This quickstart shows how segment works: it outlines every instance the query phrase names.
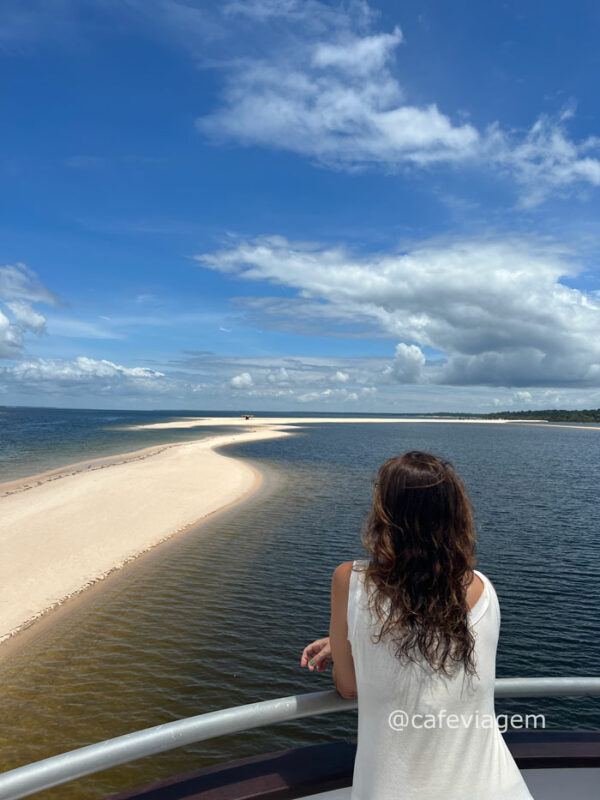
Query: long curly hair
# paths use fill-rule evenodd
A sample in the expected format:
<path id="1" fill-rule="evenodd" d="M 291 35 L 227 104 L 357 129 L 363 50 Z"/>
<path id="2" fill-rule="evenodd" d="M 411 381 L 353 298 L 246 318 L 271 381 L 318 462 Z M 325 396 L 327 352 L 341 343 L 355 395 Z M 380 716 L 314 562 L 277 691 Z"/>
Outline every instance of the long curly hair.
<path id="1" fill-rule="evenodd" d="M 427 453 L 413 451 L 388 460 L 380 467 L 374 485 L 373 505 L 360 538 L 371 558 L 365 570 L 365 582 L 375 590 L 369 593 L 369 604 L 382 626 L 372 640 L 375 644 L 384 639 L 393 641 L 396 657 L 405 663 L 425 660 L 434 670 L 449 675 L 462 665 L 468 675 L 476 674 L 474 659 L 474 636 L 468 624 L 467 586 L 475 563 L 475 530 L 472 508 L 463 485 L 451 464 Z"/>

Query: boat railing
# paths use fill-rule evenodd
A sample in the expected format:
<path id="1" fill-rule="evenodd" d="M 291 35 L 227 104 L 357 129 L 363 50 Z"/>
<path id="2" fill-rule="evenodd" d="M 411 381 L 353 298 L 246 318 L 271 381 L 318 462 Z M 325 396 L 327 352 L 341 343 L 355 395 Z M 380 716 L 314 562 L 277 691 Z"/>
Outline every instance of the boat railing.
<path id="1" fill-rule="evenodd" d="M 355 709 L 357 705 L 357 699 L 344 699 L 334 689 L 261 701 L 193 716 L 116 737 L 13 769 L 0 775 L 0 800 L 15 800 L 121 764 L 202 741 L 251 729 L 307 717 Z M 600 677 L 533 677 L 496 679 L 495 698 L 577 696 L 600 696 Z"/>

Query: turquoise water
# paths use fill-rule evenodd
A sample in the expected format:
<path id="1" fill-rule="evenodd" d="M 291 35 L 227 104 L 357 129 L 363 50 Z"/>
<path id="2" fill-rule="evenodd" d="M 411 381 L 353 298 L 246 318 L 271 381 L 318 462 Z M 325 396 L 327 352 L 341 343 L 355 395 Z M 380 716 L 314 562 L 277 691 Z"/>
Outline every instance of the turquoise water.
<path id="1" fill-rule="evenodd" d="M 0 662 L 0 770 L 133 730 L 236 704 L 330 687 L 330 676 L 305 673 L 298 665 L 303 645 L 328 631 L 330 576 L 338 562 L 362 556 L 358 534 L 370 502 L 370 480 L 382 460 L 410 449 L 426 449 L 453 460 L 466 484 L 478 513 L 479 567 L 495 582 L 502 609 L 502 628 L 498 656 L 498 676 L 600 675 L 600 584 L 597 476 L 600 452 L 600 430 L 434 423 L 348 425 L 312 424 L 293 437 L 227 447 L 225 453 L 252 460 L 268 477 L 266 489 L 247 503 L 174 540 L 133 564 L 61 615 L 12 656 Z M 43 797 L 89 800 L 161 777 L 237 757 L 355 735 L 355 714 L 347 713 L 286 724 L 195 745 L 121 767 L 39 795 Z M 545 713 L 548 728 L 600 729 L 600 700 L 591 697 L 498 702 L 498 712 Z"/>

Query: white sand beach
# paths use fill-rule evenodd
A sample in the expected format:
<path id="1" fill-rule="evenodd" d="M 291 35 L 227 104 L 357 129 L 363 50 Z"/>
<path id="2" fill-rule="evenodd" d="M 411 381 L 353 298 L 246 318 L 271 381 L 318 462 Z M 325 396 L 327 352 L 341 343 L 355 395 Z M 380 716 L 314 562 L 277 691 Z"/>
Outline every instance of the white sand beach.
<path id="1" fill-rule="evenodd" d="M 124 456 L 98 460 L 91 465 L 77 465 L 0 485 L 0 642 L 6 641 L 47 612 L 151 548 L 249 496 L 260 486 L 262 477 L 257 470 L 242 461 L 214 452 L 214 448 L 228 444 L 289 435 L 271 425 L 241 433 L 230 433 L 197 441 L 153 447 Z"/>

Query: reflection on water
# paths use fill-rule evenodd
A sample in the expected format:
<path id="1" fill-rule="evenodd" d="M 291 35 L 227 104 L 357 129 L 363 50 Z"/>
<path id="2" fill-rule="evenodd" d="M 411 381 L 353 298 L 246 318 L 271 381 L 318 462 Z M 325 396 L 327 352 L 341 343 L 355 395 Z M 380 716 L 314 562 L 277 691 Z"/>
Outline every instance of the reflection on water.
<path id="1" fill-rule="evenodd" d="M 358 533 L 370 500 L 370 478 L 386 457 L 414 448 L 430 450 L 455 461 L 478 510 L 480 568 L 495 582 L 502 608 L 502 630 L 498 661 L 498 675 L 599 675 L 599 600 L 597 471 L 600 435 L 595 431 L 462 425 L 314 425 L 296 437 L 227 447 L 226 453 L 250 458 L 271 477 L 264 492 L 237 508 L 174 540 L 127 567 L 88 598 L 75 603 L 22 648 L 0 663 L 1 770 L 137 729 L 229 706 L 331 686 L 329 675 L 309 675 L 299 668 L 300 651 L 309 640 L 327 633 L 330 577 L 338 562 L 362 556 Z M 293 746 L 354 736 L 354 712 L 300 721 L 222 738 L 145 759 L 38 795 L 43 798 L 93 799 L 121 789 L 225 760 Z M 550 727 L 600 729 L 600 703 L 593 698 L 503 701 L 497 711 L 545 713 Z"/>

